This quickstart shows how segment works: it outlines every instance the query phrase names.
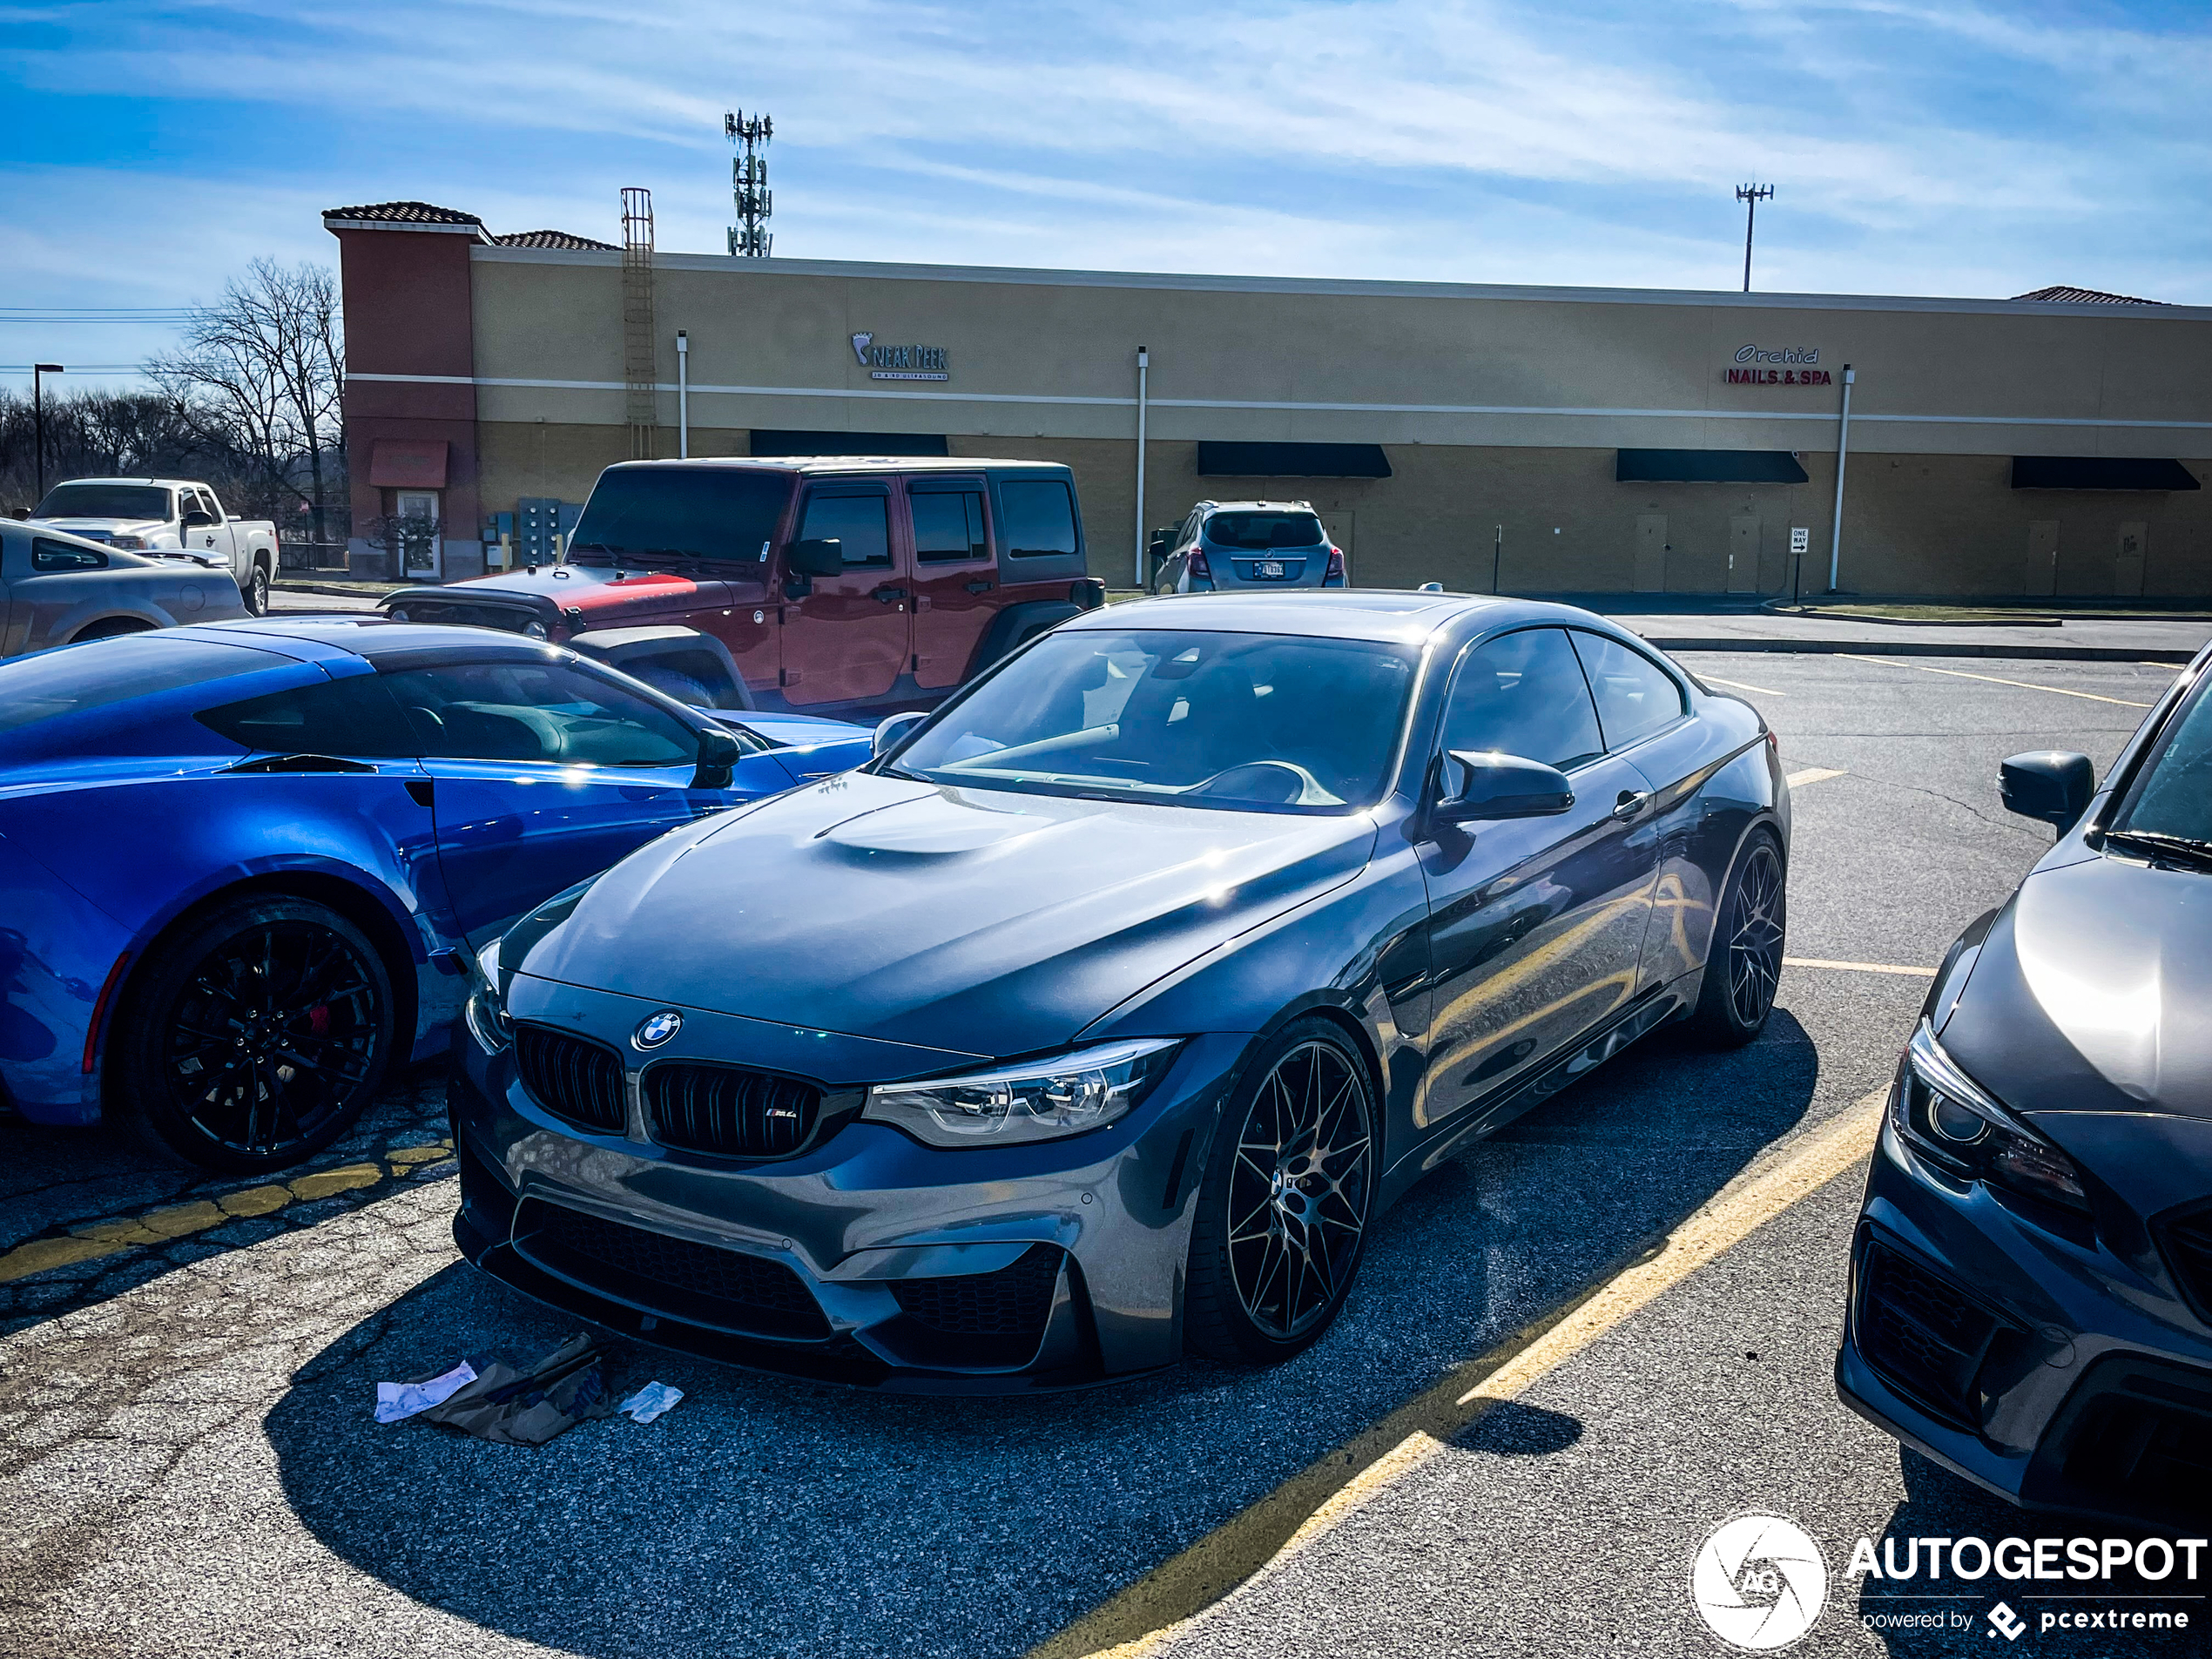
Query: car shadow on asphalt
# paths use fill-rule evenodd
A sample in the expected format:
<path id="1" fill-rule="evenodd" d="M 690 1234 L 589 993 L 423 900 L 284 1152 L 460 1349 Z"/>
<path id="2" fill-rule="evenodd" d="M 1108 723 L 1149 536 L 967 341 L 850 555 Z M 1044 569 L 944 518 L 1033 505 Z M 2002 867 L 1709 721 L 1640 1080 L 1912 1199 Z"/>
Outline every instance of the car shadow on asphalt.
<path id="1" fill-rule="evenodd" d="M 1805 1031 L 1781 1011 L 1756 1045 L 1717 1056 L 1665 1036 L 1647 1042 L 1492 1140 L 1438 1170 L 1377 1224 L 1359 1281 L 1334 1330 L 1305 1354 L 1266 1371 L 1193 1360 L 1150 1377 L 1087 1393 L 980 1400 L 873 1394 L 742 1372 L 652 1349 L 624 1350 L 610 1380 L 622 1390 L 657 1379 L 686 1391 L 681 1406 L 655 1423 L 590 1422 L 536 1451 L 469 1440 L 418 1422 L 380 1426 L 369 1416 L 375 1382 L 428 1376 L 472 1353 L 530 1361 L 570 1335 L 574 1324 L 456 1263 L 323 1349 L 265 1420 L 287 1499 L 307 1529 L 338 1556 L 420 1602 L 506 1635 L 592 1656 L 698 1653 L 1015 1656 L 1082 1615 L 1439 1379 L 1646 1251 L 1813 1106 L 1818 1061 Z M 1575 1420 L 1530 1409 L 1494 1413 L 1461 1437 L 1467 1447 L 1517 1458 L 1553 1455 L 1581 1436 Z"/>
<path id="2" fill-rule="evenodd" d="M 107 1300 L 172 1271 L 285 1231 L 313 1226 L 337 1211 L 374 1202 L 397 1188 L 453 1173 L 453 1163 L 419 1151 L 448 1136 L 443 1062 L 414 1067 L 387 1086 L 362 1119 L 337 1143 L 300 1165 L 256 1177 L 223 1176 L 159 1161 L 105 1128 L 59 1129 L 0 1117 L 0 1337 Z"/>
<path id="3" fill-rule="evenodd" d="M 2000 1501 L 1907 1447 L 1898 1453 L 1906 1495 L 1872 1542 L 1914 1577 L 1892 1580 L 1868 1575 L 1855 1584 L 1844 1576 L 1845 1563 L 1831 1561 L 1831 1599 L 1858 1598 L 1855 1616 L 1867 1622 L 1891 1654 L 1917 1659 L 2005 1650 L 2028 1635 L 2040 1651 L 2085 1656 L 2195 1655 L 2205 1653 L 2212 1608 L 2204 1597 L 2212 1551 L 2200 1551 L 2196 1582 L 2185 1582 L 2182 1566 L 2161 1581 L 2116 1567 L 2109 1579 L 2006 1580 L 1993 1569 L 1969 1580 L 1954 1574 L 1946 1548 L 1940 1575 L 1930 1576 L 1925 1555 L 1916 1557 L 1908 1541 L 1979 1539 L 1993 1548 L 2005 1539 L 2170 1537 L 2096 1521 L 2026 1511 Z M 2188 1629 L 2136 1629 L 2131 1623 L 2135 1613 L 2186 1615 Z M 2103 1624 L 2045 1628 L 2044 1620 L 2101 1615 Z M 1898 1615 L 1921 1616 L 1940 1629 L 1892 1623 Z M 2024 1622 L 2025 1630 L 1998 1642 L 2012 1617 Z M 2062 1546 L 2054 1560 L 2063 1568 L 2067 1560 Z M 2000 1602 L 2010 1611 L 1992 1619 Z"/>

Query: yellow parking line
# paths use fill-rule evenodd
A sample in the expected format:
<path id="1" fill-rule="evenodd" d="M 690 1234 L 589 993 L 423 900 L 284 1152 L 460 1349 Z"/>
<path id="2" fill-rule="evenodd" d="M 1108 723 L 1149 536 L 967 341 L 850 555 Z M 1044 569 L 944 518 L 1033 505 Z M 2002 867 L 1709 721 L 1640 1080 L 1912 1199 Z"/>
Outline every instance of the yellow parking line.
<path id="1" fill-rule="evenodd" d="M 1808 767 L 1790 774 L 1785 779 L 1786 785 L 1793 790 L 1845 774 L 1843 769 Z"/>
<path id="2" fill-rule="evenodd" d="M 439 1161 L 453 1155 L 450 1141 L 396 1149 L 384 1154 L 385 1163 L 361 1163 L 301 1174 L 285 1183 L 260 1185 L 219 1194 L 213 1198 L 78 1225 L 65 1236 L 29 1241 L 0 1255 L 0 1284 L 62 1266 L 113 1255 L 216 1227 L 240 1218 L 270 1214 L 291 1204 L 373 1186 L 403 1175 L 420 1164 Z"/>
<path id="3" fill-rule="evenodd" d="M 1929 978 L 1933 978 L 1938 969 L 1920 967 L 1857 962 L 1819 959 L 1805 959 L 1784 957 L 1784 966 Z"/>
<path id="4" fill-rule="evenodd" d="M 2138 708 L 2151 708 L 2154 704 L 2137 702 L 2066 688 L 2056 687 L 1959 671 L 1939 668 L 1916 662 L 1903 662 L 1846 653 L 1837 653 L 1847 659 L 1870 663 L 1894 668 L 1911 668 L 1924 671 L 1973 679 L 2023 689 L 2029 689 Z"/>
<path id="5" fill-rule="evenodd" d="M 1513 1399 L 1673 1287 L 1857 1163 L 1873 1147 L 1885 1091 L 1877 1091 L 1782 1150 L 1776 1160 L 1748 1169 L 1679 1226 L 1656 1251 L 1472 1360 L 1358 1437 L 1334 1450 L 1095 1610 L 1033 1649 L 1028 1659 L 1143 1659 L 1188 1630 L 1200 1615 L 1346 1519 L 1385 1487 L 1445 1452 L 1449 1441 L 1497 1405 Z"/>
<path id="6" fill-rule="evenodd" d="M 1709 682 L 1765 696 L 1783 697 L 1789 694 L 1770 688 L 1764 688 L 1728 679 L 1705 672 L 1698 677 Z"/>

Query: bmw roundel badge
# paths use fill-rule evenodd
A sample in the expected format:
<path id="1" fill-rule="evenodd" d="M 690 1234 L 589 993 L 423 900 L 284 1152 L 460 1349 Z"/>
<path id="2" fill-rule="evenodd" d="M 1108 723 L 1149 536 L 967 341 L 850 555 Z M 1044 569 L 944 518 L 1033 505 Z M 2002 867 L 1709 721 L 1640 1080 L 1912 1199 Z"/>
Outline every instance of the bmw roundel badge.
<path id="1" fill-rule="evenodd" d="M 683 1022 L 680 1013 L 669 1009 L 658 1012 L 645 1018 L 635 1030 L 631 1041 L 634 1047 L 641 1050 L 654 1049 L 671 1040 L 680 1028 Z"/>

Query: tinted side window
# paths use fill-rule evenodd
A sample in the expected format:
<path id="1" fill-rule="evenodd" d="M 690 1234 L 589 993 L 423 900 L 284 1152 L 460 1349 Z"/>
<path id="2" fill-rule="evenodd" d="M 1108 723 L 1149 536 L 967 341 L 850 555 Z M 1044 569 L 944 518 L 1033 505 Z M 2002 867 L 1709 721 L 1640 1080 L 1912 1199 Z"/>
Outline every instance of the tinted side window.
<path id="1" fill-rule="evenodd" d="M 988 558 L 990 550 L 985 531 L 983 498 L 980 489 L 910 489 L 909 494 L 917 560 L 927 562 Z"/>
<path id="2" fill-rule="evenodd" d="M 1608 748 L 1621 749 L 1675 720 L 1684 712 L 1683 695 L 1676 683 L 1651 660 L 1630 648 L 1598 635 L 1575 631 L 1572 637 L 1596 702 L 1601 725 Z"/>
<path id="3" fill-rule="evenodd" d="M 892 563 L 888 534 L 887 496 L 880 494 L 854 495 L 816 494 L 809 499 L 799 539 L 837 539 L 842 543 L 842 558 L 845 568 L 887 566 Z"/>
<path id="4" fill-rule="evenodd" d="M 31 564 L 34 572 L 51 573 L 107 568 L 107 556 L 98 550 L 43 537 L 33 539 Z"/>
<path id="5" fill-rule="evenodd" d="M 396 700 L 379 676 L 365 674 L 281 691 L 202 711 L 195 718 L 219 735 L 253 752 L 284 754 L 317 754 L 370 759 L 413 759 L 418 752 Z"/>
<path id="6" fill-rule="evenodd" d="M 502 761 L 537 761 L 582 766 L 668 766 L 695 761 L 698 741 L 688 726 L 664 710 L 626 690 L 565 664 L 510 661 L 452 664 L 395 671 L 384 677 L 411 726 L 424 757 Z"/>
<path id="7" fill-rule="evenodd" d="M 1461 661 L 1445 713 L 1444 750 L 1493 751 L 1563 768 L 1596 758 L 1605 748 L 1588 685 L 1565 631 L 1555 629 L 1531 629 L 1487 643 Z"/>
<path id="8" fill-rule="evenodd" d="M 1003 534 L 1008 551 L 1015 557 L 1053 554 L 1071 556 L 1077 550 L 1072 497 L 1065 482 L 1056 479 L 1008 480 L 999 489 L 1004 516 Z"/>

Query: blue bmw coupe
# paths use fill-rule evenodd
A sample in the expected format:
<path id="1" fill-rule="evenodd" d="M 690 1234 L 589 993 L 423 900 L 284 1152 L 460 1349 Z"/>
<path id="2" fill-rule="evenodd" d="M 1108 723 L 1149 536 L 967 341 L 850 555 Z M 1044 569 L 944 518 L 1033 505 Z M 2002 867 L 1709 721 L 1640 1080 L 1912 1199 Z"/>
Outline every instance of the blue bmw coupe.
<path id="1" fill-rule="evenodd" d="M 218 1169 L 253 1172 L 293 1163 L 333 1141 L 364 1109 L 393 1065 L 439 1050 L 465 995 L 468 959 L 534 906 L 674 826 L 854 765 L 868 755 L 868 733 L 840 722 L 790 716 L 707 716 L 560 648 L 486 631 L 318 617 L 179 628 L 78 644 L 0 664 L 0 1101 L 36 1123 L 77 1125 L 111 1116 L 165 1156 Z"/>

